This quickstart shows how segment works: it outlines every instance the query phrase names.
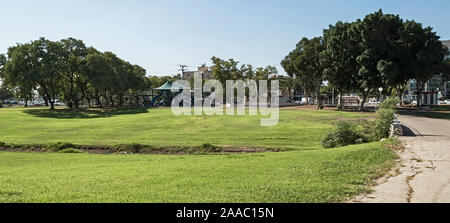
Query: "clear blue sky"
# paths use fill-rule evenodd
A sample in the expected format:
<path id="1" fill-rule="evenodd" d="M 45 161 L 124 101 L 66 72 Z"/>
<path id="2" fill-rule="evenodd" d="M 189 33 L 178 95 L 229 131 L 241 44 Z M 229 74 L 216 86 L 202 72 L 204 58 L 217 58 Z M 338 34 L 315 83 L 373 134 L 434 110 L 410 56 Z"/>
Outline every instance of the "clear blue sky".
<path id="1" fill-rule="evenodd" d="M 125 0 L 47 1 L 49 0 L 33 1 L 1 1 L 0 24 L 0 52 L 4 53 L 8 47 L 17 43 L 29 42 L 42 36 L 52 40 L 72 37 L 84 40 L 87 45 L 91 45 L 102 51 L 111 51 L 128 61 L 143 66 L 149 74 L 177 74 L 177 64 L 197 66 L 203 63 L 210 64 L 210 57 L 233 58 L 243 63 L 257 66 L 276 65 L 281 73 L 285 73 L 278 64 L 303 36 L 310 37 L 321 35 L 323 29 L 339 20 L 346 21 L 353 21 L 381 8 L 387 13 L 399 14 L 403 19 L 413 19 L 433 28 L 444 39 L 450 39 L 450 1 L 446 0 L 346 0 L 310 1 L 294 0 L 290 1 L 236 0 L 219 1 L 209 0 L 149 1 Z"/>

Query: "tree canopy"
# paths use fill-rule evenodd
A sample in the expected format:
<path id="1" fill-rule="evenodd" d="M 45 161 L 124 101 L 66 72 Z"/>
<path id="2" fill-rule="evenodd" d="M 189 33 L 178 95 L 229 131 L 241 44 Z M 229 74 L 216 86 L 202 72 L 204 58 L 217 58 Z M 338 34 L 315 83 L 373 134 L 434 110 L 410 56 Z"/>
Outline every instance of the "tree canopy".
<path id="1" fill-rule="evenodd" d="M 307 96 L 311 88 L 317 89 L 317 82 L 325 80 L 338 89 L 341 94 L 345 92 L 359 92 L 363 97 L 361 109 L 364 105 L 369 92 L 376 92 L 381 87 L 387 92 L 396 90 L 400 99 L 409 80 L 414 79 L 418 82 L 418 95 L 422 91 L 424 83 L 434 75 L 446 72 L 448 61 L 443 60 L 449 51 L 442 43 L 431 27 L 424 27 L 418 22 L 402 19 L 397 15 L 385 14 L 380 10 L 364 17 L 364 19 L 351 22 L 338 22 L 323 31 L 323 36 L 310 39 L 304 38 L 297 44 L 296 48 L 292 51 L 282 60 L 281 64 L 289 76 L 298 78 Z M 317 99 L 319 104 L 321 99 Z"/>
<path id="2" fill-rule="evenodd" d="M 137 65 L 133 65 L 110 52 L 101 52 L 92 47 L 88 47 L 80 40 L 70 38 L 59 41 L 51 41 L 43 38 L 27 43 L 18 45 L 9 48 L 6 56 L 2 56 L 1 60 L 0 75 L 3 80 L 3 84 L 14 91 L 18 97 L 26 102 L 32 99 L 34 91 L 38 92 L 53 110 L 57 99 L 63 100 L 70 108 L 79 106 L 81 102 L 90 105 L 95 102 L 101 107 L 105 105 L 112 106 L 124 106 L 125 99 L 131 103 L 131 99 L 135 99 L 134 104 L 138 103 L 139 98 L 136 97 L 140 91 L 149 88 L 145 69 Z"/>

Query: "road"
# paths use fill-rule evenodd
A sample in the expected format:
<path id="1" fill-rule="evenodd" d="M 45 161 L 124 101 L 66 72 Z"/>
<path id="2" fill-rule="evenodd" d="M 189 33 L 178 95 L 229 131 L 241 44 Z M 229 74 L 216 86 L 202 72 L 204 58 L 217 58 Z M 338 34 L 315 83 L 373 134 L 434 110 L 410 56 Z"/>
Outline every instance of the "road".
<path id="1" fill-rule="evenodd" d="M 385 203 L 433 203 L 450 202 L 450 120 L 436 119 L 406 115 L 399 115 L 399 119 L 406 127 L 407 135 L 398 138 L 403 142 L 405 147 L 403 151 L 398 152 L 400 159 L 397 170 L 392 172 L 392 176 L 388 176 L 379 180 L 378 185 L 372 188 L 374 192 L 370 194 L 357 197 L 350 202 Z"/>

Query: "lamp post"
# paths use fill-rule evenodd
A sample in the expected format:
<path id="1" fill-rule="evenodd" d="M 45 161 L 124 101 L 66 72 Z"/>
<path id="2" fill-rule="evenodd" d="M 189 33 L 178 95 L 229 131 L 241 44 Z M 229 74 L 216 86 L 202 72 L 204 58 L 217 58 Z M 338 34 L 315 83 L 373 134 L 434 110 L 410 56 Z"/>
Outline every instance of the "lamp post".
<path id="1" fill-rule="evenodd" d="M 368 97 L 368 93 L 369 89 L 367 88 L 364 89 L 366 97 L 365 95 L 365 97 L 369 98 Z M 364 105 L 361 106 L 364 107 Z M 361 103 L 363 103 L 362 101 Z"/>
<path id="2" fill-rule="evenodd" d="M 380 93 L 380 100 L 379 100 L 381 104 L 383 97 L 382 99 L 382 94 L 383 88 L 381 87 L 378 89 Z"/>

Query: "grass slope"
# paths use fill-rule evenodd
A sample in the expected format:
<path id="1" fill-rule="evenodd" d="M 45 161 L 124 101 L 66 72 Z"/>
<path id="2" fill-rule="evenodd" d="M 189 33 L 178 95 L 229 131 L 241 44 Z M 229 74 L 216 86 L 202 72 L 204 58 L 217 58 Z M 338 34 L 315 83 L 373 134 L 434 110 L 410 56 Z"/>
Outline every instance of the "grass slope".
<path id="1" fill-rule="evenodd" d="M 0 140 L 9 143 L 31 144 L 61 141 L 79 144 L 99 145 L 125 143 L 139 143 L 157 146 L 194 146 L 209 143 L 220 146 L 243 146 L 289 148 L 293 151 L 272 153 L 209 155 L 122 155 L 118 154 L 100 155 L 81 153 L 22 153 L 0 152 L 0 202 L 339 202 L 367 190 L 367 184 L 393 166 L 396 155 L 391 149 L 385 148 L 381 142 L 359 145 L 327 150 L 321 148 L 319 142 L 324 133 L 339 120 L 365 118 L 371 115 L 351 112 L 281 110 L 279 125 L 272 127 L 260 127 L 258 116 L 202 116 L 174 117 L 168 109 L 117 110 L 113 111 L 93 110 L 70 112 L 64 110 L 53 112 L 40 109 L 0 109 Z"/>
<path id="2" fill-rule="evenodd" d="M 367 183 L 391 168 L 396 157 L 392 150 L 382 147 L 380 142 L 328 150 L 298 151 L 289 152 L 231 155 L 106 155 L 46 153 L 22 153 L 0 152 L 0 202 L 340 202 L 351 196 L 367 191 Z"/>
<path id="3" fill-rule="evenodd" d="M 207 143 L 219 146 L 241 146 L 271 148 L 308 149 L 320 149 L 320 139 L 327 130 L 336 122 L 341 119 L 352 119 L 366 117 L 370 115 L 353 112 L 280 110 L 280 121 L 278 125 L 271 127 L 260 127 L 260 116 L 174 116 L 169 109 L 150 109 L 107 111 L 90 110 L 82 112 L 71 112 L 64 110 L 52 112 L 47 109 L 14 109 L 0 109 L 0 141 L 9 143 L 28 144 L 44 144 L 50 142 L 67 142 L 85 145 L 113 145 L 125 143 L 139 143 L 158 147 L 165 146 L 197 146 Z"/>

